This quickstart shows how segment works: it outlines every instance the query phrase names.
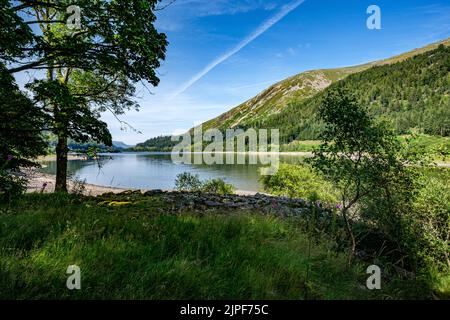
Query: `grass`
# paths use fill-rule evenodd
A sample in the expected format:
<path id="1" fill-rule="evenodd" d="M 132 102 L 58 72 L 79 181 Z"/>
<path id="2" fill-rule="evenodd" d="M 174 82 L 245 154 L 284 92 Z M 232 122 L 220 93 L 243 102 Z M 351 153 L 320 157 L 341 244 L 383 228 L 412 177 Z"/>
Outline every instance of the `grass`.
<path id="1" fill-rule="evenodd" d="M 429 153 L 433 156 L 434 160 L 438 162 L 449 162 L 450 158 L 450 137 L 433 136 L 431 135 L 420 134 L 412 141 L 412 145 L 418 149 Z M 405 140 L 412 137 L 409 135 L 404 135 L 400 137 L 403 140 Z"/>
<path id="2" fill-rule="evenodd" d="M 311 140 L 297 141 L 297 140 L 287 144 L 281 145 L 280 149 L 281 149 L 282 152 L 310 152 L 314 151 L 314 149 L 320 146 L 321 142 L 322 141 L 315 140 Z"/>
<path id="3" fill-rule="evenodd" d="M 450 138 L 448 137 L 435 136 L 423 134 L 419 134 L 412 142 L 412 145 L 423 151 L 425 151 L 433 155 L 434 160 L 438 162 L 450 162 Z M 303 141 L 297 140 L 288 144 L 284 144 L 280 146 L 281 152 L 312 152 L 321 145 L 321 141 L 317 140 L 305 140 Z M 398 137 L 404 142 L 407 138 L 411 138 L 411 135 L 405 135 Z"/>
<path id="4" fill-rule="evenodd" d="M 424 292 L 413 282 L 383 281 L 383 291 L 368 291 L 364 286 L 367 277 L 364 263 L 356 263 L 350 268 L 347 264 L 347 256 L 334 250 L 332 241 L 325 238 L 311 241 L 299 226 L 299 222 L 247 212 L 227 213 L 223 212 L 207 213 L 183 212 L 179 214 L 165 214 L 167 205 L 161 197 L 137 197 L 108 200 L 53 194 L 28 194 L 8 207 L 0 205 L 0 299 L 305 299 L 367 299 L 420 297 Z M 82 290 L 69 291 L 66 287 L 68 265 L 79 265 L 82 275 Z"/>

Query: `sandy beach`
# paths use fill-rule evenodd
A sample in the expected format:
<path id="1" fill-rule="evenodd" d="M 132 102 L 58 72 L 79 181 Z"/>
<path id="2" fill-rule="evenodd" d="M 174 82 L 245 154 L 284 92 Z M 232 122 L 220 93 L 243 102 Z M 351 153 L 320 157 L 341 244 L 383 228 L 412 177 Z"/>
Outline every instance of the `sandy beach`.
<path id="1" fill-rule="evenodd" d="M 41 156 L 36 159 L 34 160 L 38 162 L 43 161 L 56 161 L 56 155 L 52 154 L 51 155 Z M 68 160 L 70 161 L 75 160 L 84 160 L 86 157 L 83 155 L 73 154 L 69 154 L 68 156 Z"/>
<path id="2" fill-rule="evenodd" d="M 29 181 L 28 180 L 27 192 L 42 192 L 49 193 L 54 192 L 56 175 L 43 173 L 38 170 L 39 169 L 31 168 L 22 169 L 22 170 Z M 115 193 L 119 193 L 130 189 L 125 189 L 110 187 L 106 187 L 84 183 L 84 190 L 83 194 L 90 196 L 97 196 L 102 194 L 111 192 Z M 42 156 L 36 159 L 37 162 L 48 161 L 56 161 L 56 155 L 48 155 L 46 156 Z M 68 158 L 69 161 L 78 160 L 83 160 L 86 158 L 82 155 L 70 154 L 69 153 Z M 74 192 L 77 187 L 75 182 L 69 179 L 68 184 L 69 192 Z"/>
<path id="3" fill-rule="evenodd" d="M 35 169 L 24 169 L 23 171 L 29 180 L 27 190 L 27 192 L 42 192 L 49 193 L 54 192 L 55 184 L 55 180 L 56 176 L 54 175 L 43 173 Z M 102 194 L 111 192 L 115 193 L 119 193 L 130 189 L 125 189 L 99 186 L 85 183 L 84 186 L 85 188 L 83 194 L 90 196 L 97 196 Z M 74 192 L 76 188 L 76 184 L 73 180 L 68 180 L 68 186 L 69 192 Z"/>

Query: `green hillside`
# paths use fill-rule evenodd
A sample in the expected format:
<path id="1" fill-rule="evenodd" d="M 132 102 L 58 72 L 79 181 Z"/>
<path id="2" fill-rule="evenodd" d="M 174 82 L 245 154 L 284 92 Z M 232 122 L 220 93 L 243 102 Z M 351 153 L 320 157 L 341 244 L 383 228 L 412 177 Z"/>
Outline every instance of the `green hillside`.
<path id="1" fill-rule="evenodd" d="M 277 121 L 274 119 L 281 119 L 292 111 L 292 109 L 298 109 L 297 105 L 303 101 L 313 98 L 334 83 L 347 78 L 348 76 L 359 73 L 363 75 L 365 71 L 373 69 L 373 67 L 385 67 L 384 72 L 389 72 L 389 66 L 407 61 L 416 56 L 422 54 L 435 50 L 441 44 L 450 45 L 450 39 L 449 39 L 384 60 L 357 66 L 344 68 L 308 71 L 294 76 L 275 84 L 258 95 L 237 107 L 203 124 L 204 129 L 215 128 L 224 129 L 240 127 L 243 128 L 252 126 L 260 127 L 267 124 L 276 124 L 284 130 L 283 121 Z M 309 109 L 305 114 L 301 118 L 308 118 L 312 115 Z M 318 135 L 313 131 L 308 137 L 301 138 L 314 138 Z M 297 121 L 299 118 L 291 117 L 291 121 Z"/>
<path id="2" fill-rule="evenodd" d="M 286 106 L 293 101 L 300 101 L 311 97 L 326 88 L 332 83 L 342 79 L 353 73 L 366 69 L 367 65 L 354 67 L 336 69 L 308 71 L 294 76 L 275 84 L 255 97 L 222 115 L 203 124 L 204 129 L 217 128 L 225 129 L 238 127 L 246 124 L 254 120 L 261 120 L 278 113 Z"/>
<path id="3" fill-rule="evenodd" d="M 323 125 L 316 120 L 315 112 L 320 104 L 323 94 L 335 87 L 340 86 L 345 88 L 357 97 L 361 104 L 369 106 L 372 114 L 390 121 L 398 134 L 407 134 L 411 129 L 428 134 L 446 136 L 450 136 L 450 46 L 441 46 L 434 50 L 423 53 L 398 63 L 376 66 L 365 71 L 351 75 L 341 81 L 335 83 L 314 97 L 289 104 L 279 113 L 264 119 L 245 123 L 244 127 L 280 128 L 282 143 L 287 143 L 297 140 L 317 139 Z"/>
<path id="4" fill-rule="evenodd" d="M 160 136 L 158 137 L 152 138 L 142 143 L 137 144 L 136 146 L 129 149 L 129 150 L 134 151 L 164 151 L 166 152 L 171 151 L 174 146 L 178 144 L 178 142 L 173 142 L 171 138 L 171 136 Z"/>

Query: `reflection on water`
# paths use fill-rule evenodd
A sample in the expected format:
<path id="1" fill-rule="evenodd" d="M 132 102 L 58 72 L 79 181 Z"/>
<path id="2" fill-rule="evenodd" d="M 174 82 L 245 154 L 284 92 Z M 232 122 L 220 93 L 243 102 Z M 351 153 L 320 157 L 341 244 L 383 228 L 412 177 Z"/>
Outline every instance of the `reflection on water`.
<path id="1" fill-rule="evenodd" d="M 164 153 L 123 153 L 119 154 L 105 154 L 106 157 L 101 160 L 102 165 L 100 169 L 96 161 L 85 161 L 79 160 L 69 161 L 68 170 L 70 175 L 86 181 L 88 183 L 92 184 L 122 188 L 161 189 L 173 189 L 176 176 L 181 173 L 187 171 L 198 175 L 203 180 L 214 178 L 224 178 L 227 182 L 233 184 L 238 190 L 260 191 L 261 187 L 259 169 L 263 165 L 259 164 L 239 164 L 229 165 L 225 164 L 207 165 L 197 165 L 177 164 L 173 163 L 170 154 Z M 302 157 L 290 155 L 280 155 L 280 162 L 285 163 L 300 163 L 303 159 Z M 52 161 L 43 162 L 44 167 L 43 172 L 55 174 L 56 170 L 56 162 Z"/>

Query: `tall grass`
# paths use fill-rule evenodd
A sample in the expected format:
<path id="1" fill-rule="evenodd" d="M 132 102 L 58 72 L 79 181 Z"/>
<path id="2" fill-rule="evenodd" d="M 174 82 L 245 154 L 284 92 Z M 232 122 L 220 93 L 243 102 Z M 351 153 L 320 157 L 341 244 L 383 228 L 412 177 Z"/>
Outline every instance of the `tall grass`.
<path id="1" fill-rule="evenodd" d="M 285 220 L 256 213 L 241 212 L 234 214 L 201 214 L 190 212 L 175 215 L 163 213 L 165 202 L 160 198 L 142 197 L 126 202 L 116 202 L 114 206 L 99 204 L 97 199 L 62 195 L 31 194 L 14 203 L 11 209 L 0 207 L 0 299 L 19 299 L 304 299 L 337 299 L 395 297 L 402 295 L 401 290 L 387 287 L 382 292 L 371 292 L 364 288 L 366 276 L 365 266 L 358 264 L 348 268 L 345 255 L 335 252 L 331 241 L 324 239 L 310 239 L 301 231 L 296 220 Z M 68 265 L 77 265 L 81 268 L 82 290 L 69 291 L 66 287 Z"/>

